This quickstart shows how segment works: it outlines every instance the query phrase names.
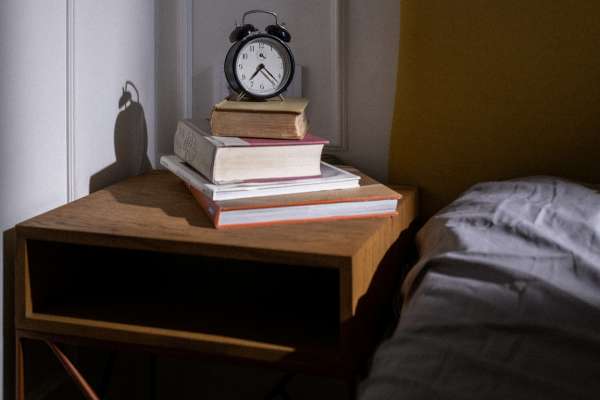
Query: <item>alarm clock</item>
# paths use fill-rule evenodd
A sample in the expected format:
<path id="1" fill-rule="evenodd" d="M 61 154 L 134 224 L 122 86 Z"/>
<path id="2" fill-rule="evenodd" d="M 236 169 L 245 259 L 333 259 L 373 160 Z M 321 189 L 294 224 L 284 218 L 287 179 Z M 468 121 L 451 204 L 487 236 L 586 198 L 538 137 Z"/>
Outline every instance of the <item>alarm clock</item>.
<path id="1" fill-rule="evenodd" d="M 287 88 L 293 79 L 295 66 L 294 58 L 291 50 L 287 44 L 292 39 L 288 30 L 278 22 L 277 14 L 271 11 L 257 10 L 250 10 L 243 14 L 241 26 L 237 26 L 231 33 L 229 39 L 233 43 L 226 56 L 224 65 L 225 77 L 231 89 L 238 94 L 238 100 L 246 98 L 250 99 L 261 100 L 276 96 L 280 96 Z M 273 16 L 276 24 L 267 26 L 263 33 L 252 25 L 245 22 L 246 16 L 257 13 L 264 13 Z"/>

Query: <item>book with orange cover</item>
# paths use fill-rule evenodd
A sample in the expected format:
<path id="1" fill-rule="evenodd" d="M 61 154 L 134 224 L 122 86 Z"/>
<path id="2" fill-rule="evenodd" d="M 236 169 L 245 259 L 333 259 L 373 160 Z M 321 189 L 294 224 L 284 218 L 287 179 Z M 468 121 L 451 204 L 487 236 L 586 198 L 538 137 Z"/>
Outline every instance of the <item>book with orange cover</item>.
<path id="1" fill-rule="evenodd" d="M 283 223 L 376 217 L 384 217 L 396 214 L 397 202 L 402 198 L 400 194 L 357 171 L 350 171 L 361 176 L 360 186 L 356 188 L 253 198 L 217 201 L 213 201 L 195 188 L 188 186 L 192 194 L 216 228 L 269 225 L 279 223 Z"/>

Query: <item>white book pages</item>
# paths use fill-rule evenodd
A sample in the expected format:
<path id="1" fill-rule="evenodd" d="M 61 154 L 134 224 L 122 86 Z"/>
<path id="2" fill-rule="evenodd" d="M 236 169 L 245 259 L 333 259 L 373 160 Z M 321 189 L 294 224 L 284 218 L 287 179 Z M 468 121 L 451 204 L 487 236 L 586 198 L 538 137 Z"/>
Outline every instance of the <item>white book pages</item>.
<path id="1" fill-rule="evenodd" d="M 360 177 L 347 171 L 321 161 L 321 176 L 314 178 L 306 178 L 236 183 L 216 185 L 211 182 L 175 155 L 161 157 L 160 163 L 183 180 L 213 200 L 225 200 L 291 194 L 317 191 L 346 189 L 358 187 Z"/>
<path id="2" fill-rule="evenodd" d="M 366 216 L 371 216 L 391 213 L 395 211 L 397 206 L 397 200 L 381 200 L 350 202 L 296 206 L 226 211 L 222 212 L 220 219 L 220 226 L 235 225 L 241 225 L 272 222 L 287 221 L 303 221 L 324 218 L 332 218 Z"/>

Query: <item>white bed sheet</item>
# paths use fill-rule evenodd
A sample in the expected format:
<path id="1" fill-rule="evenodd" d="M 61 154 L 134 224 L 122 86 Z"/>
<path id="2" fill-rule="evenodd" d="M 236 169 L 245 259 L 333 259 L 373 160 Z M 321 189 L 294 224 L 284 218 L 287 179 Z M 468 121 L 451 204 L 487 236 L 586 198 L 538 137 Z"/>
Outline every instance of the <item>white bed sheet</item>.
<path id="1" fill-rule="evenodd" d="M 570 182 L 550 177 L 534 177 L 508 181 L 479 183 L 427 222 L 417 237 L 421 258 L 404 283 L 405 302 L 400 320 L 393 335 L 376 351 L 369 376 L 361 386 L 358 397 L 364 400 L 457 398 L 468 399 L 600 399 L 600 194 L 595 190 Z"/>

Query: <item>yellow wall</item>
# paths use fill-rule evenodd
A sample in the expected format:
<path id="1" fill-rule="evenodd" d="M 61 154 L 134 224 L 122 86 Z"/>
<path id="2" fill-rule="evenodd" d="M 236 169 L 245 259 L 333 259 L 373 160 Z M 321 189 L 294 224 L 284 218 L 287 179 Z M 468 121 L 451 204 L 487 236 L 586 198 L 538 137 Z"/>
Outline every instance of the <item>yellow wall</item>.
<path id="1" fill-rule="evenodd" d="M 423 215 L 428 216 L 474 182 L 536 174 L 555 174 L 583 180 L 600 182 L 600 21 L 600 0 L 402 0 L 401 5 L 401 26 L 396 105 L 390 154 L 390 182 L 415 184 L 421 187 Z"/>

